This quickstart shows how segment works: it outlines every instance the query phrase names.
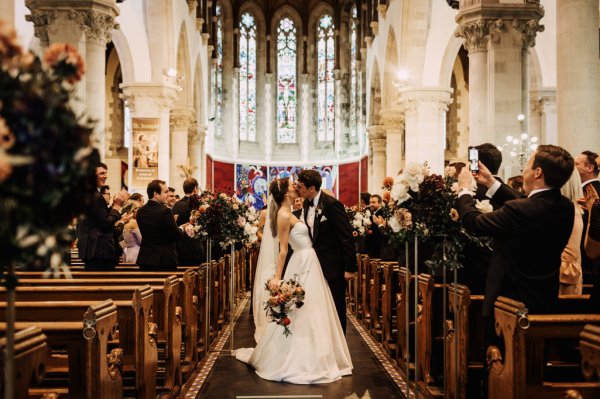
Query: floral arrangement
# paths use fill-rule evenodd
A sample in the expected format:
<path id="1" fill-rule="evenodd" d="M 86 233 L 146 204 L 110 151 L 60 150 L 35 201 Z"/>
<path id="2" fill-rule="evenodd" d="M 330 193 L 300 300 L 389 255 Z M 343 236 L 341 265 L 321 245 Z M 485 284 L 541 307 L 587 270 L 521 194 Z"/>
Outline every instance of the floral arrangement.
<path id="1" fill-rule="evenodd" d="M 234 197 L 230 197 L 223 193 L 214 194 L 209 192 L 204 192 L 201 196 L 192 201 L 192 205 L 196 210 L 194 231 L 196 237 L 210 238 L 219 242 L 222 248 L 228 247 L 231 243 L 240 242 L 252 243 L 257 241 L 258 221 L 258 212 L 252 207 L 240 202 Z"/>
<path id="2" fill-rule="evenodd" d="M 451 170 L 446 170 L 445 176 L 431 174 L 427 164 L 410 163 L 399 176 L 395 179 L 390 192 L 391 199 L 385 210 L 387 225 L 386 233 L 393 245 L 400 247 L 407 241 L 417 239 L 423 242 L 435 237 L 440 239 L 434 241 L 433 252 L 430 259 L 424 263 L 432 268 L 444 267 L 451 269 L 462 267 L 461 260 L 463 250 L 467 244 L 471 243 L 481 246 L 488 245 L 486 239 L 481 239 L 471 235 L 460 225 L 458 212 L 453 208 L 457 195 L 457 183 Z"/>
<path id="3" fill-rule="evenodd" d="M 359 210 L 353 210 L 349 208 L 346 209 L 346 212 L 353 230 L 353 237 L 361 237 L 372 233 L 371 227 L 372 223 L 371 218 L 371 212 L 368 207 L 361 211 Z"/>
<path id="4" fill-rule="evenodd" d="M 283 334 L 287 337 L 292 333 L 289 327 L 291 323 L 290 315 L 293 308 L 300 308 L 304 305 L 305 293 L 304 289 L 299 282 L 299 276 L 295 275 L 294 277 L 286 281 L 275 281 L 272 279 L 265 284 L 265 289 L 270 292 L 270 296 L 266 303 L 264 308 L 272 322 L 275 322 L 284 328 Z"/>
<path id="5" fill-rule="evenodd" d="M 0 268 L 12 265 L 21 269 L 44 269 L 49 267 L 56 272 L 64 265 L 63 258 L 68 252 L 68 247 L 74 236 L 67 227 L 89 204 L 95 191 L 94 169 L 97 156 L 90 143 L 92 128 L 89 121 L 83 121 L 72 110 L 70 104 L 76 84 L 84 73 L 83 60 L 74 47 L 66 44 L 54 44 L 49 47 L 41 59 L 31 53 L 24 51 L 16 41 L 16 32 L 6 24 L 0 21 L 0 221 L 0 239 L 2 246 L 0 253 Z"/>

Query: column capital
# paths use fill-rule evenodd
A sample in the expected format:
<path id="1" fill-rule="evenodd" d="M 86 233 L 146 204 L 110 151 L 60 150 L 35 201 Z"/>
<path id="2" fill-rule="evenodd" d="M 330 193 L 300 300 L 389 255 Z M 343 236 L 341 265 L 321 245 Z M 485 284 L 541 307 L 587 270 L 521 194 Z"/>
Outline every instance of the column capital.
<path id="1" fill-rule="evenodd" d="M 530 115 L 541 116 L 547 111 L 546 108 L 548 105 L 551 107 L 555 104 L 556 100 L 556 90 L 539 90 L 535 91 L 530 91 Z"/>
<path id="2" fill-rule="evenodd" d="M 538 19 L 520 20 L 514 19 L 512 23 L 514 28 L 521 34 L 522 48 L 526 50 L 531 47 L 535 47 L 535 39 L 538 32 L 543 32 L 545 29 L 544 25 L 540 25 Z"/>
<path id="3" fill-rule="evenodd" d="M 380 119 L 386 131 L 397 130 L 403 130 L 405 121 L 404 117 L 404 113 L 402 109 L 388 109 L 380 111 Z"/>
<path id="4" fill-rule="evenodd" d="M 380 17 L 385 19 L 388 6 L 386 5 L 388 4 L 378 4 L 377 9 L 379 13 Z"/>
<path id="5" fill-rule="evenodd" d="M 70 0 L 67 5 L 64 0 L 26 0 L 26 6 L 31 10 L 31 14 L 26 16 L 26 20 L 34 23 L 35 34 L 46 46 L 49 42 L 48 37 L 48 28 L 55 24 L 58 20 L 71 22 L 78 26 L 81 31 L 85 34 L 87 40 L 100 43 L 105 44 L 111 41 L 112 33 L 113 28 L 118 30 L 119 26 L 115 21 L 116 16 L 119 15 L 119 9 L 114 0 L 105 1 L 97 0 Z"/>
<path id="6" fill-rule="evenodd" d="M 198 123 L 193 123 L 189 125 L 188 132 L 188 141 L 189 145 L 191 145 L 203 142 L 206 136 L 207 128 L 206 126 L 197 124 Z"/>
<path id="7" fill-rule="evenodd" d="M 499 20 L 486 20 L 481 18 L 476 20 L 463 23 L 458 26 L 455 32 L 455 36 L 463 39 L 464 46 L 468 51 L 470 53 L 483 51 L 487 51 L 487 45 L 491 38 L 493 33 L 501 29 L 503 25 L 503 21 Z"/>
<path id="8" fill-rule="evenodd" d="M 180 131 L 184 130 L 187 131 L 189 126 L 194 120 L 195 113 L 192 108 L 175 108 L 171 110 L 170 117 L 170 126 L 171 130 L 176 130 Z"/>
<path id="9" fill-rule="evenodd" d="M 165 109 L 170 109 L 176 101 L 178 96 L 179 87 L 168 83 L 159 84 L 153 83 L 128 83 L 119 85 L 123 92 L 122 97 L 127 103 L 132 113 L 139 113 L 147 107 L 154 108 L 159 111 Z"/>
<path id="10" fill-rule="evenodd" d="M 415 112 L 419 104 L 427 103 L 436 105 L 438 107 L 439 111 L 446 112 L 452 101 L 452 88 L 430 87 L 423 87 L 421 88 L 405 88 L 399 90 L 400 96 L 399 103 L 401 104 L 402 110 L 406 113 L 411 112 Z"/>
<path id="11" fill-rule="evenodd" d="M 382 125 L 372 125 L 368 127 L 368 136 L 371 143 L 378 143 L 382 140 L 385 145 L 385 127 Z"/>

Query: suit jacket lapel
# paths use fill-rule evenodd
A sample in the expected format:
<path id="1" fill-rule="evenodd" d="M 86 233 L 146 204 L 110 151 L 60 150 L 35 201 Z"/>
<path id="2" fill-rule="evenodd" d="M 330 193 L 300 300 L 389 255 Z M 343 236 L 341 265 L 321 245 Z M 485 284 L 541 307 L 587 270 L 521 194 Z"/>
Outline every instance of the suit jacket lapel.
<path id="1" fill-rule="evenodd" d="M 307 218 L 309 208 L 307 204 L 306 206 L 303 207 L 303 213 L 305 225 L 308 227 L 308 216 Z M 310 227 L 308 228 L 309 236 L 313 241 L 313 236 Z"/>
<path id="2" fill-rule="evenodd" d="M 312 239 L 313 243 L 315 243 L 318 235 L 320 222 L 322 215 L 322 210 L 323 206 L 322 204 L 324 199 L 325 193 L 321 192 L 321 197 L 320 195 L 319 201 L 315 208 L 314 216 L 313 231 L 313 235 Z M 319 214 L 319 210 L 321 210 L 321 214 Z"/>

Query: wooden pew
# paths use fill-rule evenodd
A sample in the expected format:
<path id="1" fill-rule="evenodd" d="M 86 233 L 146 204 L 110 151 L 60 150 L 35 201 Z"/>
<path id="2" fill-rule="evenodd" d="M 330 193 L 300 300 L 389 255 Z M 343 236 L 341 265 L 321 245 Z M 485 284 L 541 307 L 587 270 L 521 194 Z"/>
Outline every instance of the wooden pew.
<path id="1" fill-rule="evenodd" d="M 382 325 L 382 342 L 383 346 L 391 357 L 396 357 L 397 344 L 396 329 L 396 319 L 397 295 L 399 291 L 398 276 L 399 271 L 397 262 L 381 262 L 383 273 L 383 283 L 381 289 L 381 293 L 382 297 L 381 301 Z"/>
<path id="2" fill-rule="evenodd" d="M 559 339 L 574 339 L 578 337 L 587 323 L 600 324 L 600 314 L 558 314 L 528 315 L 525 304 L 500 296 L 495 303 L 496 332 L 504 341 L 504 354 L 496 347 L 488 347 L 488 361 L 490 365 L 488 397 L 491 399 L 508 398 L 522 399 L 527 398 L 540 399 L 559 395 L 567 388 L 577 389 L 585 397 L 596 397 L 600 392 L 600 383 L 572 381 L 549 382 L 544 380 L 545 350 L 547 341 Z"/>
<path id="3" fill-rule="evenodd" d="M 165 391 L 177 392 L 181 386 L 181 371 L 180 367 L 181 349 L 181 338 L 182 308 L 178 306 L 180 287 L 179 279 L 174 275 L 164 280 L 164 284 L 151 286 L 154 296 L 154 303 L 153 307 L 154 319 L 158 326 L 158 340 L 165 345 L 166 376 L 164 385 L 161 389 Z M 109 298 L 119 301 L 130 300 L 133 293 L 137 286 L 110 285 L 98 286 L 94 285 L 86 286 L 58 286 L 48 285 L 42 286 L 16 287 L 17 300 L 34 301 L 40 302 L 50 299 L 57 301 L 81 300 L 100 301 Z M 6 293 L 4 288 L 0 288 L 0 301 L 6 301 Z M 49 284 L 60 280 L 52 280 L 44 280 Z"/>
<path id="4" fill-rule="evenodd" d="M 580 349 L 582 360 L 581 365 L 584 378 L 589 381 L 595 381 L 600 380 L 600 326 L 590 324 L 585 326 L 580 336 Z"/>
<path id="5" fill-rule="evenodd" d="M 359 301 L 360 305 L 360 315 L 364 326 L 369 330 L 370 324 L 370 320 L 371 316 L 370 311 L 370 304 L 369 300 L 370 296 L 369 294 L 371 281 L 371 263 L 368 255 L 362 255 L 362 260 L 359 265 L 360 283 L 360 297 Z"/>
<path id="6" fill-rule="evenodd" d="M 123 398 L 121 370 L 123 352 L 121 348 L 114 348 L 109 352 L 108 343 L 116 329 L 117 323 L 117 309 L 110 299 L 89 307 L 83 316 L 83 321 L 73 322 L 58 321 L 48 322 L 15 322 L 15 328 L 19 330 L 35 326 L 39 327 L 46 335 L 48 344 L 66 347 L 69 357 L 69 389 L 68 398 L 111 399 Z M 6 332 L 6 323 L 0 323 L 0 332 Z"/>
<path id="7" fill-rule="evenodd" d="M 445 361 L 444 368 L 446 381 L 444 395 L 445 399 L 462 399 L 466 398 L 468 346 L 469 338 L 469 308 L 471 301 L 470 293 L 468 287 L 457 284 L 450 284 L 448 287 L 448 307 L 449 313 L 446 322 L 446 326 L 447 330 L 445 338 L 446 343 L 445 352 Z"/>
<path id="8" fill-rule="evenodd" d="M 14 363 L 16 379 L 14 383 L 14 391 L 16 399 L 23 399 L 28 398 L 29 389 L 31 385 L 36 385 L 42 382 L 45 372 L 45 363 L 47 356 L 47 350 L 46 337 L 40 328 L 31 326 L 15 333 L 14 342 Z M 5 362 L 4 353 L 6 346 L 6 338 L 0 339 L 0 392 L 4 392 L 4 370 Z"/>
<path id="9" fill-rule="evenodd" d="M 370 277 L 369 300 L 369 306 L 370 316 L 369 329 L 371 333 L 378 341 L 382 342 L 381 307 L 381 288 L 383 280 L 383 273 L 380 260 L 378 259 L 371 259 L 370 266 Z"/>
<path id="10" fill-rule="evenodd" d="M 123 352 L 123 369 L 135 373 L 134 395 L 138 398 L 154 398 L 156 389 L 157 349 L 157 325 L 150 321 L 153 304 L 153 294 L 151 286 L 147 285 L 137 289 L 133 292 L 132 299 L 128 301 L 113 301 L 113 305 L 117 308 L 119 346 Z M 80 322 L 86 309 L 94 304 L 92 300 L 58 302 L 54 301 L 30 302 L 16 301 L 15 306 L 18 322 L 48 322 L 60 320 L 67 322 Z M 0 319 L 5 316 L 5 303 L 0 303 Z"/>
<path id="11" fill-rule="evenodd" d="M 396 344 L 397 348 L 396 355 L 396 361 L 402 370 L 406 370 L 406 359 L 410 359 L 410 344 L 407 348 L 406 341 L 406 337 L 409 332 L 409 326 L 407 323 L 407 316 L 410 324 L 410 319 L 412 315 L 406 315 L 406 302 L 410 302 L 410 285 L 413 278 L 410 271 L 405 267 L 398 267 L 398 283 L 399 291 L 396 296 L 396 311 L 397 333 L 397 339 Z M 407 279 L 409 282 L 409 289 L 407 292 L 406 285 Z"/>

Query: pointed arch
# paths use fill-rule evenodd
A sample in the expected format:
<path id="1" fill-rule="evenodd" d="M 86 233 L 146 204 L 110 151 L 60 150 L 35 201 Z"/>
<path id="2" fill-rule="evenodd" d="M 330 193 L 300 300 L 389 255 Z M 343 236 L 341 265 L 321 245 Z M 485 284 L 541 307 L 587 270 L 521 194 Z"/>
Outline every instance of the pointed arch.
<path id="1" fill-rule="evenodd" d="M 395 33 L 393 27 L 390 25 L 388 32 L 386 43 L 385 61 L 383 66 L 384 70 L 383 75 L 383 81 L 389 83 L 383 86 L 382 101 L 382 107 L 386 109 L 394 107 L 395 103 L 394 94 L 397 92 L 393 82 L 397 82 L 398 78 L 397 77 L 399 65 L 398 61 L 398 46 Z"/>
<path id="2" fill-rule="evenodd" d="M 188 82 L 192 82 L 191 63 L 186 26 L 183 22 L 180 26 L 177 48 L 176 68 L 178 73 L 177 80 L 178 78 L 178 84 L 182 90 L 178 97 L 178 105 L 188 107 L 192 105 L 193 97 L 191 86 Z"/>

